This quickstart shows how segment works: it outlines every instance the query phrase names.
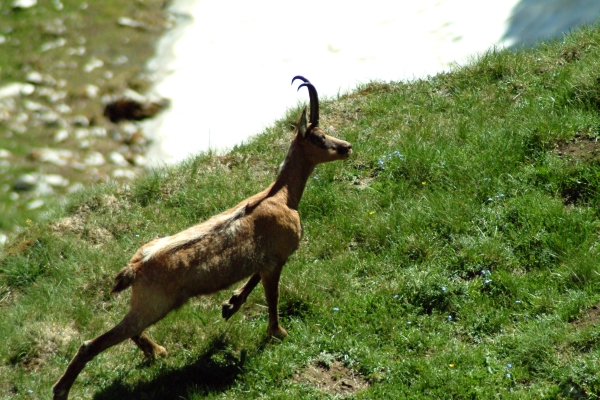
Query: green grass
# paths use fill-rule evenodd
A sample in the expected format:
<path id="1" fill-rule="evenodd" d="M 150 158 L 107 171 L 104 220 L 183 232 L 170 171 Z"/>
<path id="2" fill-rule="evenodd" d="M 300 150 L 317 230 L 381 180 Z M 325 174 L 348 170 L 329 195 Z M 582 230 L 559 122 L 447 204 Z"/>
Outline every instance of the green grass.
<path id="1" fill-rule="evenodd" d="M 334 397 L 294 378 L 295 374 L 317 361 L 336 359 L 369 381 L 370 387 L 353 395 L 357 399 L 406 398 L 502 398 L 510 399 L 597 398 L 600 394 L 600 338 L 596 305 L 600 302 L 599 246 L 600 166 L 595 158 L 561 156 L 559 150 L 572 146 L 594 150 L 600 129 L 600 31 L 595 25 L 525 51 L 490 51 L 469 65 L 429 79 L 405 83 L 371 83 L 350 94 L 322 103 L 322 125 L 354 145 L 351 160 L 319 166 L 311 178 L 300 207 L 305 233 L 300 249 L 291 257 L 282 274 L 280 314 L 290 336 L 281 342 L 266 340 L 267 315 L 262 289 L 258 287 L 240 312 L 227 323 L 220 318 L 220 304 L 230 296 L 230 290 L 194 300 L 150 329 L 150 335 L 170 351 L 169 357 L 149 363 L 130 342 L 109 350 L 90 362 L 73 387 L 72 398 L 227 399 L 231 398 L 314 399 Z M 249 144 L 236 148 L 227 156 L 198 155 L 175 167 L 158 170 L 137 180 L 127 188 L 102 184 L 69 197 L 67 203 L 31 223 L 4 248 L 0 263 L 0 398 L 45 398 L 82 342 L 98 335 L 117 323 L 127 310 L 128 292 L 113 299 L 108 295 L 114 276 L 140 245 L 155 237 L 171 234 L 233 205 L 270 184 L 291 140 L 290 127 L 300 112 L 296 108 Z"/>

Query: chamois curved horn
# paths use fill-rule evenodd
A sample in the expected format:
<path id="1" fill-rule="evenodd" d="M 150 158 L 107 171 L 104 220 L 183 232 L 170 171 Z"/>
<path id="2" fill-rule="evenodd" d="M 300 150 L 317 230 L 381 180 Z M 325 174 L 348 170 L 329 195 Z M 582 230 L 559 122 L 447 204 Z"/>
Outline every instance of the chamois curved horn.
<path id="1" fill-rule="evenodd" d="M 298 91 L 302 87 L 307 87 L 309 92 L 310 104 L 310 122 L 313 127 L 318 126 L 319 120 L 319 108 L 318 95 L 316 90 L 314 86 L 309 82 L 301 84 L 298 88 Z"/>
<path id="2" fill-rule="evenodd" d="M 292 79 L 291 85 L 292 84 L 293 84 L 295 80 L 300 79 L 298 80 L 302 80 L 305 83 L 310 83 L 309 80 L 302 76 L 298 75 L 296 76 Z"/>

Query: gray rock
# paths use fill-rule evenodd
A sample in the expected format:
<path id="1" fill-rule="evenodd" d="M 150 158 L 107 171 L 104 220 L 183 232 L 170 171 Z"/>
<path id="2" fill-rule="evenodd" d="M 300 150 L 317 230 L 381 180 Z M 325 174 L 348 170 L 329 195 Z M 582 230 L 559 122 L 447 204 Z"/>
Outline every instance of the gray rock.
<path id="1" fill-rule="evenodd" d="M 61 175 L 57 174 L 46 174 L 44 175 L 40 175 L 39 177 L 39 181 L 47 184 L 53 187 L 67 187 L 69 184 L 69 180 Z"/>
<path id="2" fill-rule="evenodd" d="M 118 166 L 125 167 L 129 165 L 129 163 L 126 159 L 121 153 L 115 152 L 111 152 L 108 156 L 108 158 L 109 162 L 113 164 Z"/>
<path id="3" fill-rule="evenodd" d="M 91 166 L 99 166 L 104 165 L 106 161 L 105 160 L 104 156 L 99 152 L 92 152 L 84 159 L 83 163 L 86 165 Z"/>
<path id="4" fill-rule="evenodd" d="M 13 189 L 19 191 L 30 191 L 34 190 L 38 182 L 38 180 L 36 176 L 32 174 L 25 174 L 18 177 L 13 186 Z"/>
<path id="5" fill-rule="evenodd" d="M 104 62 L 101 60 L 97 58 L 93 57 L 86 65 L 85 63 L 84 70 L 85 72 L 89 73 L 98 68 L 100 68 L 104 66 Z"/>
<path id="6" fill-rule="evenodd" d="M 88 118 L 82 115 L 77 115 L 71 119 L 71 122 L 74 126 L 87 127 L 89 126 L 89 122 Z"/>
<path id="7" fill-rule="evenodd" d="M 129 169 L 115 169 L 112 173 L 111 175 L 113 179 L 126 179 L 131 180 L 135 178 L 137 174 L 133 171 Z"/>
<path id="8" fill-rule="evenodd" d="M 27 96 L 31 94 L 35 91 L 35 86 L 31 84 L 25 83 L 11 83 L 0 88 L 0 100 L 15 97 L 21 95 Z"/>
<path id="9" fill-rule="evenodd" d="M 12 6 L 15 9 L 23 9 L 30 8 L 36 5 L 37 5 L 37 0 L 17 0 L 13 1 Z"/>
<path id="10" fill-rule="evenodd" d="M 119 26 L 129 27 L 139 29 L 147 29 L 150 27 L 145 23 L 140 21 L 134 20 L 128 17 L 120 17 L 117 22 Z"/>
<path id="11" fill-rule="evenodd" d="M 73 151 L 62 149 L 58 149 L 43 148 L 39 149 L 34 149 L 29 153 L 29 157 L 35 160 L 48 163 L 59 166 L 66 166 L 69 162 L 73 160 L 74 156 Z"/>
<path id="12" fill-rule="evenodd" d="M 62 38 L 56 39 L 58 40 L 47 42 L 42 44 L 41 49 L 40 47 L 41 52 L 45 52 L 50 50 L 64 46 L 66 43 L 66 39 Z"/>
<path id="13" fill-rule="evenodd" d="M 28 73 L 26 77 L 26 81 L 33 84 L 39 84 L 43 83 L 43 78 L 42 74 L 36 71 L 32 71 Z"/>
<path id="14" fill-rule="evenodd" d="M 26 208 L 29 210 L 33 210 L 41 207 L 45 204 L 43 200 L 41 199 L 37 199 L 33 200 L 26 205 Z"/>
<path id="15" fill-rule="evenodd" d="M 59 130 L 54 134 L 53 139 L 54 143 L 60 143 L 66 140 L 69 136 L 69 132 L 65 129 L 60 129 L 62 130 Z"/>

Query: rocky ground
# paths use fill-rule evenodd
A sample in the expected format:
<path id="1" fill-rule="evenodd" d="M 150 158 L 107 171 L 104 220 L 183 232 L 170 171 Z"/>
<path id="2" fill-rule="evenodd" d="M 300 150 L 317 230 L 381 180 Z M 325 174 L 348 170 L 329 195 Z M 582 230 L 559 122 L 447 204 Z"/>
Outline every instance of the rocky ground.
<path id="1" fill-rule="evenodd" d="M 71 0 L 55 0 L 38 3 L 34 0 L 16 0 L 0 3 L 0 152 L 0 242 L 6 241 L 9 234 L 33 219 L 64 194 L 94 183 L 111 181 L 124 184 L 144 171 L 146 150 L 149 140 L 136 121 L 152 116 L 166 106 L 166 101 L 147 98 L 140 94 L 147 91 L 153 80 L 152 72 L 145 67 L 154 53 L 154 45 L 162 33 L 174 24 L 174 18 L 166 10 L 167 1 L 141 0 L 124 3 L 117 1 L 90 2 Z"/>

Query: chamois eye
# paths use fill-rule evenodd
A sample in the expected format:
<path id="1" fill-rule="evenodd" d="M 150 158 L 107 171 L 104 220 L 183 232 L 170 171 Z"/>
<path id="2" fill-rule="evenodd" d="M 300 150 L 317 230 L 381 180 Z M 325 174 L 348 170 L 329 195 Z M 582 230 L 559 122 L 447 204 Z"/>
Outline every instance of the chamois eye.
<path id="1" fill-rule="evenodd" d="M 310 136 L 310 141 L 315 145 L 319 146 L 323 146 L 326 140 L 324 135 L 322 134 L 314 134 Z"/>

